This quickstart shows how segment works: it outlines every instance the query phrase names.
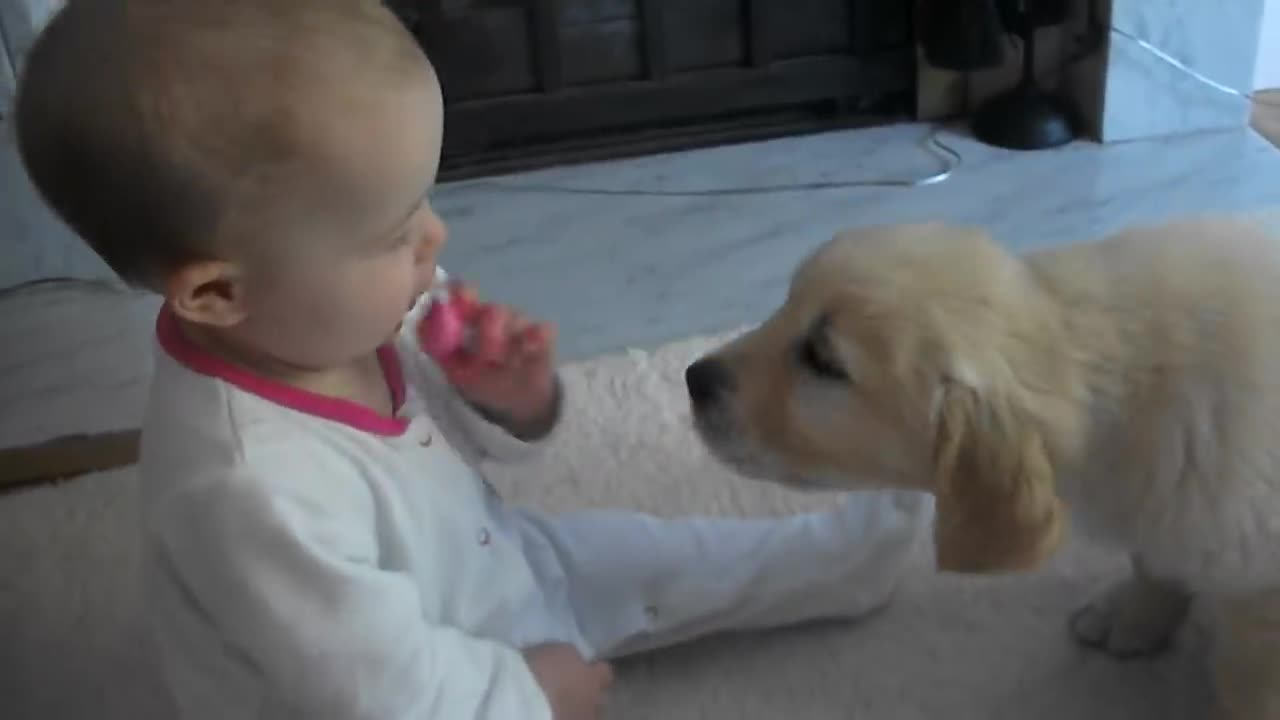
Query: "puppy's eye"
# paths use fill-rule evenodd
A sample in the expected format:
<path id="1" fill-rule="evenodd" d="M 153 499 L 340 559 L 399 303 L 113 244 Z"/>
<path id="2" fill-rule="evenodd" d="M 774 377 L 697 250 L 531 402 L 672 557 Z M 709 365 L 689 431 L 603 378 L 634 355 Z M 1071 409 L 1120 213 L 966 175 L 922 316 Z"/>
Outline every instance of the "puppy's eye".
<path id="1" fill-rule="evenodd" d="M 821 335 L 809 337 L 802 341 L 798 349 L 799 358 L 802 364 L 815 375 L 823 379 L 839 381 L 848 381 L 849 375 L 836 357 L 829 344 Z"/>

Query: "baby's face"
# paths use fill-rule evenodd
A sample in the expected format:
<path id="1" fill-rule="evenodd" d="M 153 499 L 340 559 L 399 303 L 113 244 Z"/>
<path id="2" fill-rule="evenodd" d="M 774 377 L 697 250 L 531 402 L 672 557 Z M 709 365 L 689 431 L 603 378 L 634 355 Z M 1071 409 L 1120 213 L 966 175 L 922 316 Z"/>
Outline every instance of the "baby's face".
<path id="1" fill-rule="evenodd" d="M 434 280 L 438 254 L 446 239 L 446 228 L 430 206 L 427 195 L 434 184 L 441 148 L 442 106 L 438 84 L 424 66 L 423 81 L 381 91 L 346 94 L 316 111 L 325 113 L 308 132 L 308 152 L 314 146 L 314 176 L 303 181 L 294 198 L 283 201 L 298 208 L 285 238 L 264 238 L 288 250 L 269 262 L 252 263 L 245 268 L 246 319 L 239 328 L 244 342 L 275 359 L 297 367 L 319 369 L 334 367 L 366 355 L 393 336 L 404 314 Z"/>

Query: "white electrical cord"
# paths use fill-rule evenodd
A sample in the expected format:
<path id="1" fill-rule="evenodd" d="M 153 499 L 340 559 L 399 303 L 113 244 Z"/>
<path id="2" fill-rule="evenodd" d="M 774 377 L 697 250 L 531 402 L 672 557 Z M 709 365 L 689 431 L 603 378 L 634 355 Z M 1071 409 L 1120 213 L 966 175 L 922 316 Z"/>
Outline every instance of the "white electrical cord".
<path id="1" fill-rule="evenodd" d="M 940 183 L 948 179 L 962 163 L 961 155 L 938 137 L 941 127 L 934 129 L 925 139 L 925 146 L 943 160 L 944 168 L 936 173 L 918 178 L 896 179 L 871 179 L 835 181 L 816 181 L 766 185 L 680 190 L 590 188 L 549 184 L 530 184 L 483 180 L 464 183 L 473 187 L 480 186 L 500 191 L 518 193 L 658 197 L 689 197 L 742 196 L 864 187 L 891 187 L 914 188 Z"/>

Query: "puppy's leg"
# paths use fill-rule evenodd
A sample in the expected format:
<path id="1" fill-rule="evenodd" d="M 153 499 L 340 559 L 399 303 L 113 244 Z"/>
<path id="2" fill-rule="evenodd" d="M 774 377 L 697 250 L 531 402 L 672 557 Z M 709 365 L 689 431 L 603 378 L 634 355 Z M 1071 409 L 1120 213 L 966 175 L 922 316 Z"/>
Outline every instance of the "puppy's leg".
<path id="1" fill-rule="evenodd" d="M 1166 650 L 1188 612 L 1191 596 L 1178 582 L 1152 576 L 1138 555 L 1132 559 L 1133 575 L 1114 585 L 1097 598 L 1072 615 L 1069 625 L 1077 641 L 1088 647 L 1102 651 L 1116 658 L 1134 658 L 1158 654 Z"/>
<path id="2" fill-rule="evenodd" d="M 1280 591 L 1238 599 L 1223 600 L 1216 603 L 1217 612 L 1213 667 L 1217 698 L 1217 719 L 1222 720 L 1275 720 L 1280 717 Z"/>

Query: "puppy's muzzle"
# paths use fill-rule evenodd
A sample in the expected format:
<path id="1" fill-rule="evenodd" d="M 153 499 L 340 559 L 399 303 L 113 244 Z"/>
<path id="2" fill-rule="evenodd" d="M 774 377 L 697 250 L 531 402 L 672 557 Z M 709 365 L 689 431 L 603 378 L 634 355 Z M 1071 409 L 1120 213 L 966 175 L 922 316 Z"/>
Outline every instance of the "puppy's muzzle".
<path id="1" fill-rule="evenodd" d="M 685 376 L 689 397 L 696 410 L 714 405 L 733 389 L 733 376 L 726 364 L 713 357 L 705 357 L 693 363 L 687 368 Z"/>

